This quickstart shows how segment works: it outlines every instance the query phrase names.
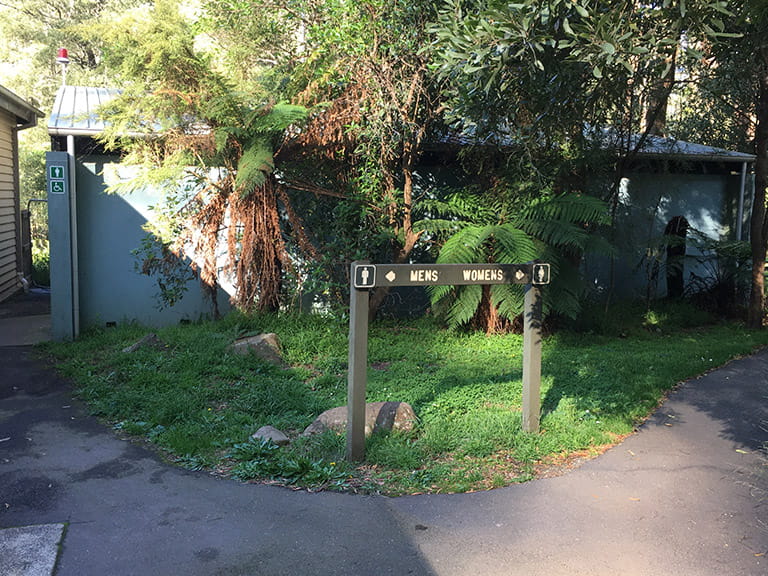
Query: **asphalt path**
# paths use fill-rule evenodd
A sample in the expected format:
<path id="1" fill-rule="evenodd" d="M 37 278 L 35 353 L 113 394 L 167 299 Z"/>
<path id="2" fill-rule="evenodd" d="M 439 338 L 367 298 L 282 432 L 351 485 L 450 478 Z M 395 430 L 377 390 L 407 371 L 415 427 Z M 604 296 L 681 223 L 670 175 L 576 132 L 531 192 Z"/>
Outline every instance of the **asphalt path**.
<path id="1" fill-rule="evenodd" d="M 0 346 L 0 561 L 20 555 L 18 534 L 38 532 L 48 537 L 38 545 L 39 563 L 27 558 L 26 569 L 11 566 L 3 576 L 54 573 L 58 576 L 121 575 L 440 575 L 615 576 L 619 575 L 762 576 L 768 573 L 768 456 L 761 450 L 768 438 L 768 350 L 734 362 L 681 386 L 637 433 L 603 455 L 562 476 L 480 493 L 392 498 L 294 491 L 284 488 L 240 483 L 166 465 L 151 450 L 118 438 L 110 429 L 92 418 L 71 394 L 71 388 L 25 346 Z"/>

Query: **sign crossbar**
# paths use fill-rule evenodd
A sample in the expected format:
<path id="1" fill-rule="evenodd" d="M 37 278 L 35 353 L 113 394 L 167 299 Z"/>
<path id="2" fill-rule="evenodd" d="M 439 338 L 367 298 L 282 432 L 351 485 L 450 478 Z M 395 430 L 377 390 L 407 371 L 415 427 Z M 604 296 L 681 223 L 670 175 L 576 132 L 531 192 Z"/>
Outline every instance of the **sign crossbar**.
<path id="1" fill-rule="evenodd" d="M 355 263 L 352 268 L 353 288 L 360 289 L 388 286 L 467 285 L 534 284 L 539 285 L 548 284 L 550 275 L 549 264 L 543 263 L 508 264 L 369 264 Z"/>

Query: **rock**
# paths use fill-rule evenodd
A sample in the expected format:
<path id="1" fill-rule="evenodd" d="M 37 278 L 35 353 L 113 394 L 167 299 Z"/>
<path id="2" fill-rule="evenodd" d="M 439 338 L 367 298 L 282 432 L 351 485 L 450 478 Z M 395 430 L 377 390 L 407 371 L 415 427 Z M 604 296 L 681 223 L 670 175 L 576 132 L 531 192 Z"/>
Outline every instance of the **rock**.
<path id="1" fill-rule="evenodd" d="M 263 426 L 252 435 L 252 439 L 261 441 L 268 440 L 279 446 L 284 446 L 290 443 L 289 438 L 281 431 L 271 426 Z"/>
<path id="2" fill-rule="evenodd" d="M 238 339 L 232 344 L 231 349 L 235 354 L 247 355 L 252 353 L 262 360 L 280 367 L 286 367 L 287 365 L 283 359 L 279 340 L 277 335 L 273 333 L 267 333 Z"/>
<path id="3" fill-rule="evenodd" d="M 370 436 L 375 430 L 391 431 L 412 431 L 417 418 L 412 408 L 407 402 L 376 402 L 366 404 L 365 435 Z M 329 429 L 339 432 L 345 432 L 347 424 L 347 405 L 324 411 L 312 424 L 310 424 L 301 435 L 306 436 L 321 433 Z"/>
<path id="4" fill-rule="evenodd" d="M 141 339 L 133 344 L 121 350 L 125 353 L 132 353 L 138 350 L 143 347 L 155 347 L 153 348 L 161 349 L 165 347 L 164 343 L 159 339 L 155 333 L 149 333 Z"/>

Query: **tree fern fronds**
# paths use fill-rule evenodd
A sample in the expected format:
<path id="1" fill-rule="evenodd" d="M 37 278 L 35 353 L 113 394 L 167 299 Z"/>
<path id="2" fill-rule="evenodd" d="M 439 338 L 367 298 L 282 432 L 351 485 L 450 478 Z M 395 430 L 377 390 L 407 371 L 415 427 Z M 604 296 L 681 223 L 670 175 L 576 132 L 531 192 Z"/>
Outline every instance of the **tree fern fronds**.
<path id="1" fill-rule="evenodd" d="M 482 286 L 478 285 L 472 285 L 468 286 L 464 286 L 462 290 L 457 291 L 457 295 L 448 312 L 447 319 L 451 326 L 460 326 L 470 321 L 474 315 L 482 299 Z"/>
<path id="2" fill-rule="evenodd" d="M 246 195 L 255 187 L 262 186 L 266 180 L 266 176 L 274 170 L 274 161 L 272 148 L 267 143 L 256 141 L 243 151 L 243 153 L 238 164 L 235 185 L 240 192 L 241 196 Z"/>
<path id="3" fill-rule="evenodd" d="M 534 199 L 529 205 L 524 208 L 519 216 L 519 220 L 556 220 L 570 222 L 588 222 L 606 225 L 610 223 L 609 213 L 607 204 L 598 198 L 589 195 L 573 194 L 565 194 L 557 196 L 545 197 Z"/>
<path id="4" fill-rule="evenodd" d="M 445 285 L 430 285 L 426 287 L 427 294 L 428 294 L 433 305 L 438 302 L 450 295 L 455 290 L 455 286 Z"/>
<path id="5" fill-rule="evenodd" d="M 266 110 L 253 110 L 247 118 L 246 124 L 255 134 L 272 134 L 283 131 L 290 126 L 303 122 L 307 117 L 307 110 L 305 107 L 293 105 L 285 103 L 279 103 Z"/>
<path id="6" fill-rule="evenodd" d="M 437 262 L 442 263 L 470 263 L 478 261 L 478 255 L 483 244 L 494 232 L 494 226 L 477 226 L 471 225 L 463 228 L 446 241 L 440 252 Z"/>
<path id="7" fill-rule="evenodd" d="M 572 318 L 576 317 L 581 309 L 581 303 L 588 289 L 581 278 L 579 270 L 556 250 L 548 246 L 542 253 L 542 259 L 550 264 L 551 274 L 551 283 L 542 291 L 545 315 L 551 312 Z"/>
<path id="8" fill-rule="evenodd" d="M 511 319 L 522 312 L 524 304 L 524 287 L 520 285 L 515 285 L 504 284 L 500 285 L 495 285 L 491 287 L 491 304 L 496 307 L 500 316 L 506 318 Z"/>
<path id="9" fill-rule="evenodd" d="M 498 249 L 493 251 L 494 262 L 506 264 L 526 262 L 537 258 L 537 250 L 530 236 L 524 231 L 514 227 L 511 223 L 493 227 L 493 234 L 494 238 L 499 245 Z"/>
<path id="10" fill-rule="evenodd" d="M 458 220 L 475 223 L 485 223 L 490 221 L 494 211 L 483 204 L 474 195 L 465 193 L 454 193 L 443 199 L 435 198 L 424 198 L 419 202 L 418 213 L 421 218 Z"/>
<path id="11" fill-rule="evenodd" d="M 458 230 L 467 226 L 468 225 L 464 222 L 452 220 L 436 219 L 426 219 L 417 221 L 412 225 L 415 232 L 427 232 L 436 234 L 453 233 L 457 232 Z"/>
<path id="12" fill-rule="evenodd" d="M 218 154 L 224 151 L 228 145 L 231 136 L 237 136 L 237 134 L 231 127 L 219 126 L 214 131 L 214 135 L 215 149 Z"/>
<path id="13" fill-rule="evenodd" d="M 554 246 L 582 249 L 587 242 L 589 236 L 583 228 L 575 224 L 566 221 L 548 220 L 527 220 L 520 222 L 520 227 L 533 236 L 547 244 Z"/>
<path id="14" fill-rule="evenodd" d="M 544 291 L 543 302 L 544 313 L 547 314 L 554 312 L 572 319 L 577 317 L 581 310 L 582 294 L 582 290 L 575 288 L 581 284 L 574 283 L 570 285 L 559 285 L 555 288 Z"/>

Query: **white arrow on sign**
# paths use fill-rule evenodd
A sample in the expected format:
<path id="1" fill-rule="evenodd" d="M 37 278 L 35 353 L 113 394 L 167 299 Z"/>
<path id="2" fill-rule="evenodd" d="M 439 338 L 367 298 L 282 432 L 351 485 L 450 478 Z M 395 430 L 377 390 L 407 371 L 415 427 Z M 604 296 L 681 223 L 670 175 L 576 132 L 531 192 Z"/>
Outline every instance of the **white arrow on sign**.
<path id="1" fill-rule="evenodd" d="M 391 270 L 385 275 L 385 278 L 390 282 L 394 282 L 394 281 L 396 278 L 397 277 L 395 272 Z"/>

